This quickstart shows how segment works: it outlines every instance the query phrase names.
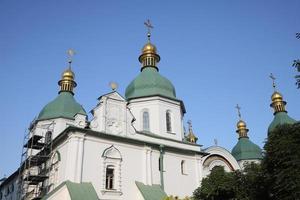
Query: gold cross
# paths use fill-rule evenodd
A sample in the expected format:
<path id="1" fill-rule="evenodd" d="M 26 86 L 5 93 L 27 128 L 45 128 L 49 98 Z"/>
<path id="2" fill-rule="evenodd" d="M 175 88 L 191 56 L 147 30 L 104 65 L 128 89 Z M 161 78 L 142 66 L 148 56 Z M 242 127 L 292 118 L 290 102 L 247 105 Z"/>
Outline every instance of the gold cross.
<path id="1" fill-rule="evenodd" d="M 151 23 L 149 19 L 145 22 L 144 21 L 144 25 L 147 27 L 148 31 L 147 35 L 148 39 L 149 43 L 150 41 L 151 33 L 151 29 L 153 29 L 154 28 Z"/>
<path id="2" fill-rule="evenodd" d="M 239 119 L 241 119 L 241 112 L 240 114 L 241 107 L 237 104 L 235 108 L 237 109 L 238 113 Z"/>
<path id="3" fill-rule="evenodd" d="M 273 77 L 275 76 L 271 73 L 269 77 L 272 79 L 272 85 L 274 89 L 275 92 L 276 90 L 276 84 L 275 83 L 276 77 Z"/>

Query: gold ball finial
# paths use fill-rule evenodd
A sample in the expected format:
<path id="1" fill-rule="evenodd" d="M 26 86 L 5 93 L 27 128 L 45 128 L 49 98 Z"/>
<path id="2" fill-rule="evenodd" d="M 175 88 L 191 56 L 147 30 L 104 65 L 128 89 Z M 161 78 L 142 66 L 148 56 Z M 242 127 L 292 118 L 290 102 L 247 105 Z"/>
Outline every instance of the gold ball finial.
<path id="1" fill-rule="evenodd" d="M 112 91 L 116 91 L 118 87 L 118 84 L 115 82 L 110 82 L 109 85 L 112 90 Z"/>

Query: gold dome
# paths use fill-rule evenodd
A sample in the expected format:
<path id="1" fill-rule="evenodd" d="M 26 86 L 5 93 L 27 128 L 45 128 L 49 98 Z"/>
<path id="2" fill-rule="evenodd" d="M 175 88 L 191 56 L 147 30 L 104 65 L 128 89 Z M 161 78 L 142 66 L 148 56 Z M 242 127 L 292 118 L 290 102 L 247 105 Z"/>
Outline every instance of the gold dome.
<path id="1" fill-rule="evenodd" d="M 72 71 L 70 67 L 69 68 L 65 70 L 62 74 L 62 78 L 58 83 L 60 87 L 61 88 L 59 93 L 62 92 L 69 92 L 73 94 L 73 88 L 77 86 L 76 82 L 74 81 L 75 77 L 75 75 L 73 71 Z"/>
<path id="2" fill-rule="evenodd" d="M 281 94 L 279 92 L 275 91 L 272 95 L 271 98 L 273 102 L 276 101 L 284 99 L 283 98 Z"/>
<path id="3" fill-rule="evenodd" d="M 146 54 L 150 53 L 155 54 L 157 53 L 157 48 L 152 43 L 148 42 L 142 49 L 142 54 Z"/>
<path id="4" fill-rule="evenodd" d="M 147 45 L 146 43 L 142 49 L 142 53 L 139 57 L 139 60 L 142 64 L 142 70 L 146 67 L 153 67 L 157 69 L 158 70 L 157 66 L 156 66 L 159 61 L 160 61 L 160 57 L 157 53 L 157 48 L 152 43 L 148 42 Z"/>
<path id="5" fill-rule="evenodd" d="M 283 97 L 279 92 L 275 91 L 272 95 L 271 97 L 272 103 L 270 105 L 274 110 L 274 114 L 278 112 L 286 112 L 285 107 L 286 103 L 283 99 Z"/>
<path id="6" fill-rule="evenodd" d="M 249 130 L 247 129 L 246 124 L 243 120 L 239 120 L 237 124 L 237 128 L 236 132 L 239 134 L 239 138 L 244 137 L 248 137 L 247 134 Z"/>
<path id="7" fill-rule="evenodd" d="M 65 80 L 74 80 L 75 79 L 75 75 L 73 71 L 69 68 L 65 70 L 62 74 L 62 79 Z"/>
<path id="8" fill-rule="evenodd" d="M 246 127 L 246 123 L 242 120 L 239 120 L 237 124 L 237 128 L 239 128 Z"/>

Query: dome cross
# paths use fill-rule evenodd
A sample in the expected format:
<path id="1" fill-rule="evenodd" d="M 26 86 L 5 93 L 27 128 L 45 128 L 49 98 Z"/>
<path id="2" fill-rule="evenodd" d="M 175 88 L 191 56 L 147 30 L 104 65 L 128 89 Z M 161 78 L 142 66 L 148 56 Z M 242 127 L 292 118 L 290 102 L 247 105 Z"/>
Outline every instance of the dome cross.
<path id="1" fill-rule="evenodd" d="M 236 108 L 238 112 L 238 116 L 240 120 L 241 118 L 241 111 L 240 113 L 241 107 L 237 104 L 235 108 Z"/>
<path id="2" fill-rule="evenodd" d="M 68 49 L 67 52 L 68 57 L 69 69 L 71 69 L 71 65 L 73 60 L 73 56 L 77 53 L 72 49 Z"/>
<path id="3" fill-rule="evenodd" d="M 147 32 L 148 42 L 150 42 L 151 33 L 151 29 L 155 28 L 152 26 L 154 25 L 152 25 L 150 20 L 148 19 L 145 23 L 144 21 L 144 25 L 147 27 L 148 33 Z"/>
<path id="4" fill-rule="evenodd" d="M 274 89 L 275 92 L 276 90 L 276 82 L 275 84 L 276 77 L 271 73 L 269 77 L 272 79 L 272 85 Z"/>

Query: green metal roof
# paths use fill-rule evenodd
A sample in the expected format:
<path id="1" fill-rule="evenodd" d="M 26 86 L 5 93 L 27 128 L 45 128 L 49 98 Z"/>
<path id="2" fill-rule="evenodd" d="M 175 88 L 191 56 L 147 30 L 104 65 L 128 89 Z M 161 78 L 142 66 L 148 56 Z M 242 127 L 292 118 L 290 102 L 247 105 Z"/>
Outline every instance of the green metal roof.
<path id="1" fill-rule="evenodd" d="M 70 92 L 61 92 L 56 98 L 45 106 L 39 114 L 37 120 L 42 120 L 56 118 L 60 118 L 58 117 L 73 119 L 76 114 L 80 114 L 87 115 L 85 111 L 82 106 L 78 103 L 76 101 L 73 96 Z"/>
<path id="2" fill-rule="evenodd" d="M 160 185 L 144 185 L 143 183 L 139 182 L 135 181 L 137 182 L 135 182 L 142 195 L 144 198 L 144 200 L 162 200 L 166 198 L 167 196 L 167 195 L 162 189 Z"/>
<path id="3" fill-rule="evenodd" d="M 271 123 L 268 128 L 268 134 L 273 131 L 276 127 L 276 126 L 286 124 L 292 124 L 296 122 L 297 121 L 288 116 L 287 112 L 279 112 L 275 114 L 274 117 L 273 121 Z"/>
<path id="4" fill-rule="evenodd" d="M 53 190 L 44 197 L 43 196 L 42 200 L 46 200 L 54 194 L 60 189 L 64 186 L 66 186 L 69 192 L 69 194 L 71 198 L 71 200 L 99 200 L 99 199 L 95 190 L 92 184 L 90 183 L 74 183 L 70 181 L 67 181 L 63 182 Z"/>
<path id="5" fill-rule="evenodd" d="M 231 153 L 236 160 L 238 161 L 242 160 L 255 159 L 262 159 L 262 151 L 260 147 L 249 140 L 249 138 L 245 137 L 241 137 L 243 138 L 239 138 L 239 140 L 237 144 L 233 148 Z"/>
<path id="6" fill-rule="evenodd" d="M 176 94 L 175 89 L 171 82 L 166 78 L 159 74 L 158 70 L 156 68 L 152 67 L 145 67 L 137 77 L 130 83 L 126 89 L 125 95 L 126 99 L 131 99 L 141 97 L 157 95 L 168 97 L 174 99 L 176 99 Z"/>

